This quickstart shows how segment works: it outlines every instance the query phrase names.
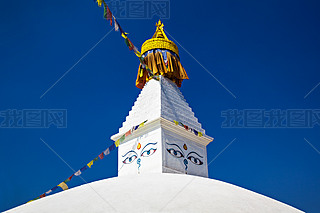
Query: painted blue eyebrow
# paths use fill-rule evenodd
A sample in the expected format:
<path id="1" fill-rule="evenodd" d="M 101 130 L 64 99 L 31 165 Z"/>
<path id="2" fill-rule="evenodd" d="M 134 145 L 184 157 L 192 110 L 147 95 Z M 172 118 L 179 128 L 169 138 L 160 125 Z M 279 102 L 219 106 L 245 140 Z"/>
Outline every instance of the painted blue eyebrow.
<path id="1" fill-rule="evenodd" d="M 191 154 L 193 153 L 197 155 L 202 158 L 204 158 L 197 153 L 193 151 L 191 152 L 187 155 L 187 157 Z"/>
<path id="2" fill-rule="evenodd" d="M 156 145 L 157 143 L 158 142 L 154 143 L 149 143 L 146 145 L 145 145 L 141 151 L 141 154 L 145 148 L 149 145 Z"/>
<path id="3" fill-rule="evenodd" d="M 131 150 L 132 151 L 128 151 L 125 155 L 121 156 L 124 157 L 128 154 L 132 152 L 136 154 L 137 156 L 137 153 L 135 151 Z"/>
<path id="4" fill-rule="evenodd" d="M 168 145 L 170 145 L 177 146 L 183 154 L 184 154 L 183 150 L 178 146 L 180 145 L 174 144 L 165 143 Z"/>

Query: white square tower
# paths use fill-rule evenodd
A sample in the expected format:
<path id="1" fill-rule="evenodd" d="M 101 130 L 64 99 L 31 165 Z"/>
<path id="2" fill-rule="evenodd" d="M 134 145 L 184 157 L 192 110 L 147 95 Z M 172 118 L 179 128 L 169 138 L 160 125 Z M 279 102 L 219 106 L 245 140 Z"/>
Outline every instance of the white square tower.
<path id="1" fill-rule="evenodd" d="M 118 176 L 130 175 L 148 173 L 178 173 L 196 175 L 204 177 L 208 177 L 207 155 L 206 146 L 214 139 L 206 135 L 197 119 L 175 83 L 161 75 L 159 80 L 152 79 L 146 84 L 139 95 L 121 128 L 119 129 L 119 133 L 112 136 L 111 139 L 115 141 L 134 127 L 145 121 L 144 125 L 126 136 L 118 148 Z"/>

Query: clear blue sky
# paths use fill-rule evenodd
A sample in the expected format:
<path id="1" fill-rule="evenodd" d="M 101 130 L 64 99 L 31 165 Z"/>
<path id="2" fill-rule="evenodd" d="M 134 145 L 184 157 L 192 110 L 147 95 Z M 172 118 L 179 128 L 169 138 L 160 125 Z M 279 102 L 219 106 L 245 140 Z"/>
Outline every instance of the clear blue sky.
<path id="1" fill-rule="evenodd" d="M 221 180 L 255 191 L 308 212 L 320 212 L 320 154 L 314 148 L 320 150 L 320 136 L 319 125 L 309 128 L 221 128 L 222 122 L 221 111 L 229 109 L 283 109 L 320 109 L 320 85 L 304 98 L 320 81 L 320 41 L 319 37 L 320 1 L 186 1 L 174 0 L 170 2 L 170 19 L 164 19 L 165 29 L 237 97 L 232 96 L 190 56 L 179 46 L 181 61 L 191 79 L 184 81 L 181 90 L 208 135 L 216 139 L 208 147 L 208 160 L 214 159 L 232 140 L 236 139 L 209 167 L 210 178 Z M 72 168 L 79 169 L 113 142 L 108 138 L 118 131 L 140 91 L 134 86 L 139 60 L 127 48 L 118 32 L 112 32 L 41 99 L 41 95 L 111 29 L 102 16 L 103 10 L 91 1 L 58 0 L 54 1 L 1 1 L 0 54 L 0 111 L 11 109 L 67 109 L 67 128 L 0 128 L 0 150 L 1 170 L 0 211 L 20 205 L 48 190 L 74 173 L 40 139 L 48 143 Z M 123 19 L 119 21 L 123 29 L 128 32 L 133 43 L 138 47 L 154 34 L 157 17 L 149 19 Z M 113 152 L 102 161 L 98 162 L 82 176 L 89 182 L 117 176 L 117 153 Z M 74 178 L 68 185 L 72 187 L 83 184 L 81 178 Z"/>

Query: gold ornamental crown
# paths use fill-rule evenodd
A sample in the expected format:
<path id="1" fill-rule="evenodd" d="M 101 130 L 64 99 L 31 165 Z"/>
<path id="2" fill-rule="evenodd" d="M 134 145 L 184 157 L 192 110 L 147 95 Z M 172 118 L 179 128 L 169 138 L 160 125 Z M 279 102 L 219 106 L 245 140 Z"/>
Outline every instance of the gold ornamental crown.
<path id="1" fill-rule="evenodd" d="M 156 23 L 157 28 L 156 31 L 151 39 L 146 40 L 142 45 L 141 49 L 141 53 L 143 54 L 148 51 L 154 49 L 164 49 L 169 50 L 173 52 L 179 56 L 179 53 L 178 48 L 175 43 L 168 39 L 163 29 L 163 24 L 159 19 L 158 23 Z"/>

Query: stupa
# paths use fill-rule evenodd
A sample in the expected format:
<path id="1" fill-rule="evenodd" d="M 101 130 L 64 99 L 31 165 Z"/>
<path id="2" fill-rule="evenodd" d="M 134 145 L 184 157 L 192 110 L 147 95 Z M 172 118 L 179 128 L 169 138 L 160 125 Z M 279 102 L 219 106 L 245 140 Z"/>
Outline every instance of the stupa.
<path id="1" fill-rule="evenodd" d="M 144 67 L 140 65 L 136 82 L 137 87 L 142 89 L 131 110 L 117 133 L 110 138 L 115 141 L 118 139 L 135 125 L 143 123 L 143 127 L 136 130 L 126 137 L 118 147 L 118 177 L 97 181 L 67 190 L 12 209 L 7 212 L 144 212 L 301 212 L 300 210 L 275 200 L 237 186 L 208 178 L 207 152 L 206 147 L 214 139 L 207 135 L 179 89 L 183 80 L 188 78 L 186 73 L 180 62 L 179 54 L 177 46 L 167 38 L 163 30 L 163 25 L 159 20 L 155 35 L 142 45 L 142 53 L 146 61 L 147 66 L 159 77 L 155 78 L 148 75 Z"/>

